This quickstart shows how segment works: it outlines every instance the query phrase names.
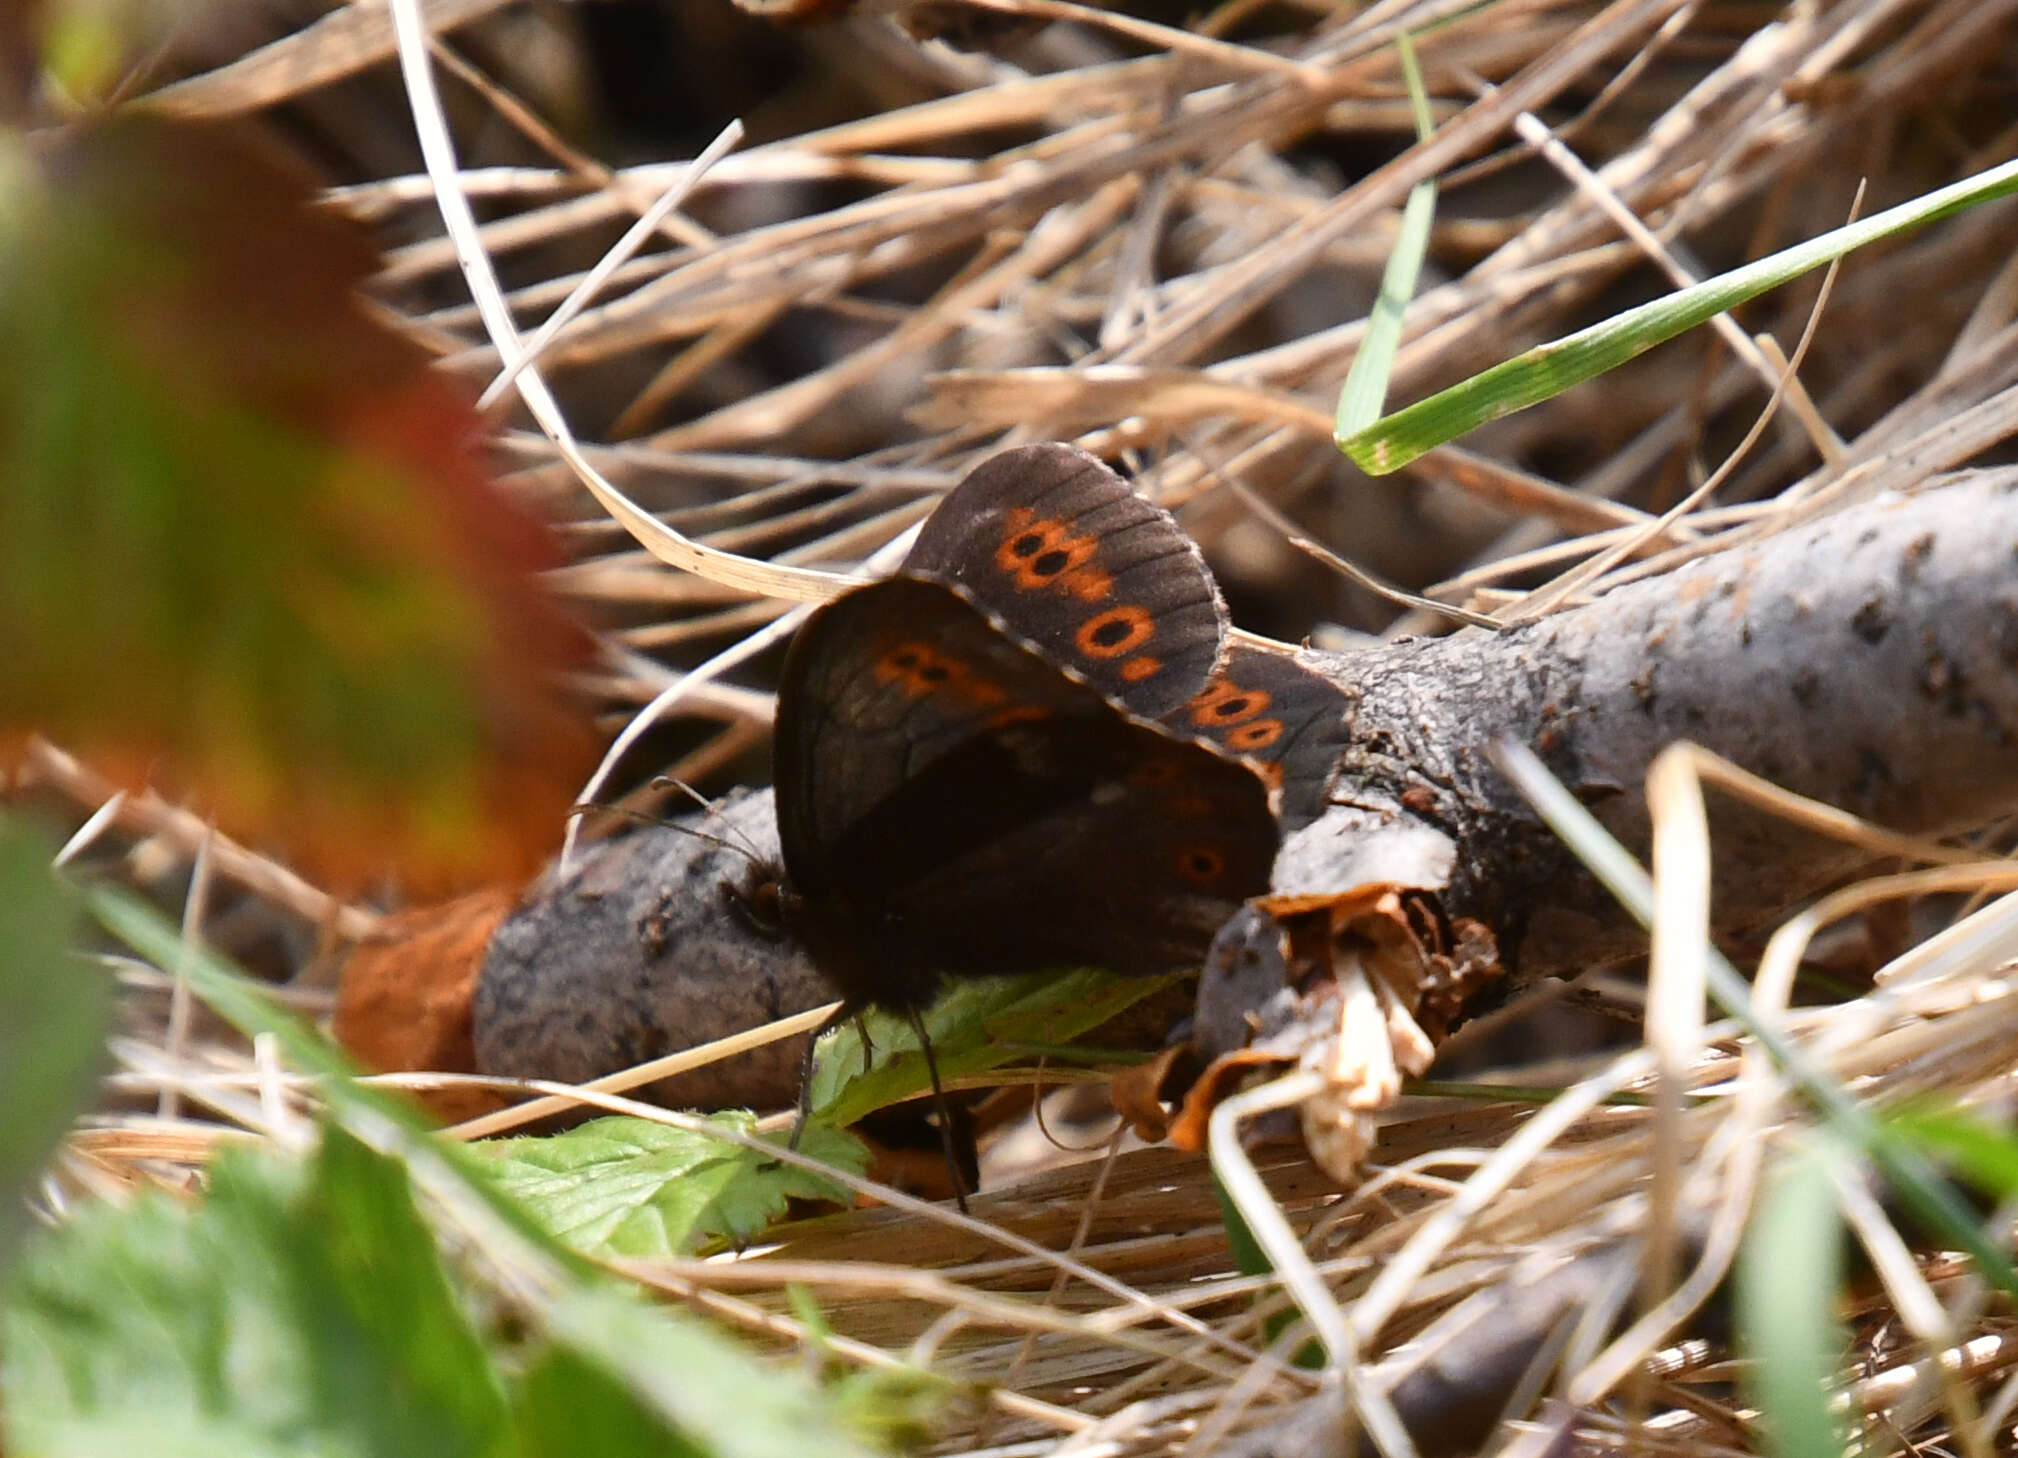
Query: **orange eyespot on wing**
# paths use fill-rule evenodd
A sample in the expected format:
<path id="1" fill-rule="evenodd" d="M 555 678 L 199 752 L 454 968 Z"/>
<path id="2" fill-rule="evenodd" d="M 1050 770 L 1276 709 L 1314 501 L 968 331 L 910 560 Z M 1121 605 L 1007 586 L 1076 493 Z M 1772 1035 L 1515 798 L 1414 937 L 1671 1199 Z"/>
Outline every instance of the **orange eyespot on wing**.
<path id="1" fill-rule="evenodd" d="M 1181 878 L 1195 885 L 1209 887 L 1217 884 L 1227 871 L 1227 860 L 1223 852 L 1214 847 L 1206 845 L 1192 845 L 1181 849 L 1176 858 L 1176 869 Z"/>
<path id="2" fill-rule="evenodd" d="M 1271 695 L 1264 690 L 1243 688 L 1230 680 L 1223 678 L 1214 682 L 1190 702 L 1189 711 L 1191 722 L 1202 729 L 1238 725 L 1266 711 L 1272 702 Z"/>
<path id="3" fill-rule="evenodd" d="M 1102 660 L 1123 657 L 1145 644 L 1155 632 L 1154 619 L 1147 609 L 1133 605 L 1112 608 L 1088 618 L 1076 631 L 1074 646 L 1085 657 Z"/>
<path id="4" fill-rule="evenodd" d="M 1143 654 L 1130 659 L 1123 664 L 1120 671 L 1123 680 L 1131 684 L 1140 683 L 1163 671 L 1164 664 L 1161 660 L 1151 655 Z"/>
<path id="5" fill-rule="evenodd" d="M 1001 704 L 1007 696 L 1001 686 L 974 673 L 969 663 L 921 641 L 906 640 L 893 645 L 876 658 L 872 671 L 878 683 L 896 687 L 909 698 L 923 698 L 944 694 L 982 709 Z"/>
<path id="6" fill-rule="evenodd" d="M 1071 533 L 1062 521 L 1037 517 L 1029 507 L 1016 507 L 1006 512 L 1006 532 L 995 554 L 995 566 L 1011 577 L 1019 590 L 1031 591 L 1055 586 L 1088 602 L 1098 602 L 1112 593 L 1112 577 L 1097 564 L 1099 542 L 1092 536 Z"/>
<path id="7" fill-rule="evenodd" d="M 1246 754 L 1258 753 L 1274 746 L 1285 732 L 1285 726 L 1280 719 L 1266 718 L 1240 724 L 1225 735 L 1225 744 L 1236 752 Z"/>

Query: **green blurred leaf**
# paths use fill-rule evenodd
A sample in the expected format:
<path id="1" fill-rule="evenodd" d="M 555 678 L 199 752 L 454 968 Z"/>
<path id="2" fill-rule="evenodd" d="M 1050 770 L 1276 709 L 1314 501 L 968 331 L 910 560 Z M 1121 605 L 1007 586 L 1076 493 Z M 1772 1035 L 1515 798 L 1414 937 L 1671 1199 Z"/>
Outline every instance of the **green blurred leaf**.
<path id="1" fill-rule="evenodd" d="M 919 1449 L 937 1437 L 951 1406 L 974 1394 L 948 1379 L 915 1367 L 851 1366 L 834 1378 L 827 1390 L 836 1407 L 840 1423 L 876 1447 L 908 1451 Z"/>
<path id="2" fill-rule="evenodd" d="M 944 1082 L 995 1069 L 1022 1056 L 1022 1047 L 1064 1044 L 1166 987 L 1173 978 L 1123 978 L 1103 971 L 1083 970 L 1066 974 L 1044 973 L 1005 978 L 957 978 L 922 1016 Z M 820 1122 L 848 1126 L 876 1110 L 929 1091 L 930 1080 L 915 1032 L 907 1019 L 873 1010 L 863 1016 L 874 1055 L 866 1058 L 859 1031 L 852 1025 L 838 1029 L 820 1042 L 811 1093 L 812 1107 Z"/>
<path id="3" fill-rule="evenodd" d="M 69 1224 L 29 1245 L 0 1325 L 0 1387 L 13 1447 L 38 1454 L 103 1455 L 111 1433 L 149 1433 L 139 1452 L 358 1452 L 393 1458 L 477 1458 L 511 1451 L 502 1383 L 447 1283 L 430 1234 L 414 1210 L 403 1169 L 332 1129 L 313 1163 L 300 1168 L 230 1151 L 217 1162 L 209 1200 L 194 1208 L 152 1193 L 124 1209 L 89 1205 Z"/>
<path id="4" fill-rule="evenodd" d="M 684 1434 L 720 1458 L 864 1458 L 871 1450 L 841 1429 L 827 1396 L 809 1382 L 743 1354 L 700 1323 L 648 1307 L 606 1289 L 585 1288 L 564 1296 L 546 1313 L 552 1331 L 649 1407 L 668 1414 Z"/>
<path id="5" fill-rule="evenodd" d="M 1976 1111 L 1952 1108 L 1923 1107 L 1906 1109 L 1887 1115 L 1884 1121 L 1890 1130 L 1939 1158 L 1970 1183 L 2000 1201 L 2018 1196 L 2018 1132 L 2005 1125 L 1995 1125 Z"/>
<path id="6" fill-rule="evenodd" d="M 476 1267 L 504 1266 L 517 1282 L 525 1318 L 556 1349 L 594 1367 L 629 1394 L 640 1410 L 722 1458 L 791 1458 L 812 1451 L 824 1458 L 861 1458 L 868 1450 L 837 1431 L 839 1418 L 825 1394 L 798 1375 L 757 1360 L 702 1322 L 627 1300 L 593 1277 L 586 1262 L 558 1242 L 479 1170 L 472 1150 L 444 1142 L 423 1126 L 413 1109 L 385 1092 L 359 1083 L 341 1055 L 206 948 L 190 948 L 183 966 L 196 993 L 244 1034 L 271 1034 L 290 1064 L 323 1077 L 321 1089 L 334 1119 L 375 1147 L 398 1151 L 427 1204 L 463 1244 L 482 1252 Z M 142 954 L 164 962 L 181 949 L 178 933 L 158 912 L 127 893 L 98 886 L 87 895 L 92 912 L 108 930 Z M 547 1439 L 565 1413 L 547 1393 L 528 1420 Z M 708 1384 L 707 1391 L 691 1391 L 687 1383 Z"/>
<path id="7" fill-rule="evenodd" d="M 558 1135 L 496 1141 L 472 1146 L 472 1153 L 491 1164 L 500 1187 L 525 1204 L 552 1233 L 585 1253 L 641 1257 L 680 1255 L 713 1243 L 746 1244 L 784 1214 L 789 1198 L 814 1199 L 846 1204 L 853 1198 L 846 1186 L 723 1141 L 640 1118 L 617 1116 L 597 1119 Z M 867 1167 L 867 1149 L 846 1132 L 814 1125 L 808 1128 L 800 1150 L 810 1156 L 858 1174 Z M 746 1134 L 755 1128 L 753 1115 L 733 1110 L 710 1116 L 709 1122 Z"/>
<path id="8" fill-rule="evenodd" d="M 547 1351 L 519 1383 L 515 1413 L 523 1458 L 705 1458 L 708 1451 L 669 1431 L 623 1384 L 601 1367 L 565 1348 Z"/>
<path id="9" fill-rule="evenodd" d="M 23 54 L 39 54 L 44 72 L 72 106 L 97 108 L 111 104 L 162 51 L 203 26 L 205 12 L 228 8 L 204 5 L 203 0 L 50 0 L 27 4 L 33 36 L 1 37 L 26 47 Z"/>
<path id="10" fill-rule="evenodd" d="M 1738 1343 L 1750 1360 L 1744 1378 L 1753 1403 L 1759 1408 L 1772 1452 L 1782 1458 L 1837 1458 L 1851 1450 L 1836 1400 L 1847 1337 L 1834 1311 L 1844 1278 L 1843 1232 L 1830 1170 L 1839 1153 L 1819 1146 L 1777 1169 L 1749 1227 L 1737 1267 L 1736 1310 Z"/>
<path id="11" fill-rule="evenodd" d="M 0 1185 L 0 1274 L 4 1274 L 23 1216 L 22 1197 L 92 1089 L 111 1012 L 112 987 L 108 975 L 75 954 L 79 910 L 75 893 L 49 869 L 53 850 L 18 816 L 0 815 L 0 1011 Z"/>
<path id="12" fill-rule="evenodd" d="M 314 203 L 310 181 L 244 133 L 132 115 L 53 132 L 34 148 L 0 141 L 0 481 L 0 763 L 10 734 L 44 730 L 130 783 L 167 771 L 240 833 L 288 841 L 319 872 L 355 883 L 397 862 L 413 883 L 525 871 L 551 848 L 589 747 L 586 727 L 559 701 L 551 677 L 586 645 L 535 576 L 555 558 L 542 526 L 489 485 L 481 470 L 479 420 L 419 347 L 361 308 L 357 290 L 377 261 L 363 231 Z"/>

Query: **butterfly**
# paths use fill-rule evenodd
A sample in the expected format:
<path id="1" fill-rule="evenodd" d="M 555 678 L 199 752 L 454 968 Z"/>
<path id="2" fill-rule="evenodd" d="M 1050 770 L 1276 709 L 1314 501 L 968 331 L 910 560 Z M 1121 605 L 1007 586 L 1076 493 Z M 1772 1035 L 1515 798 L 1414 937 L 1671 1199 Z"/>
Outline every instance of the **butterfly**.
<path id="1" fill-rule="evenodd" d="M 827 603 L 797 632 L 784 663 L 774 731 L 774 784 L 784 870 L 779 917 L 844 1000 L 841 1018 L 873 1005 L 917 1018 L 943 979 L 1096 966 L 1131 975 L 1197 967 L 1221 924 L 1266 887 L 1283 830 L 1316 814 L 1344 706 L 1338 689 L 1286 657 L 1227 647 L 1227 614 L 1201 553 L 1176 522 L 1088 453 L 1058 443 L 1013 448 L 984 462 L 941 501 L 896 574 Z"/>

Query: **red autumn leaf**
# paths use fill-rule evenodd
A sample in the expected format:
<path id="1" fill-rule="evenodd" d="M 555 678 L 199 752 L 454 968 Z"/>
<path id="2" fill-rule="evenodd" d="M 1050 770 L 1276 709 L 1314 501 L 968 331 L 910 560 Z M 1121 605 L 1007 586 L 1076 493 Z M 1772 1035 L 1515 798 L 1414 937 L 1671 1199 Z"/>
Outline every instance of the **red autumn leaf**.
<path id="1" fill-rule="evenodd" d="M 583 767 L 587 730 L 559 699 L 554 677 L 586 643 L 534 578 L 553 559 L 543 528 L 496 492 L 480 470 L 478 423 L 461 391 L 432 370 L 423 351 L 369 314 L 356 292 L 375 256 L 357 228 L 314 205 L 308 181 L 245 135 L 134 117 L 82 128 L 33 154 L 0 152 L 10 203 L 0 227 L 0 591 L 0 736 L 43 731 L 130 780 L 166 778 L 236 833 L 283 845 L 339 882 L 394 873 L 421 887 L 524 872 L 552 845 Z"/>

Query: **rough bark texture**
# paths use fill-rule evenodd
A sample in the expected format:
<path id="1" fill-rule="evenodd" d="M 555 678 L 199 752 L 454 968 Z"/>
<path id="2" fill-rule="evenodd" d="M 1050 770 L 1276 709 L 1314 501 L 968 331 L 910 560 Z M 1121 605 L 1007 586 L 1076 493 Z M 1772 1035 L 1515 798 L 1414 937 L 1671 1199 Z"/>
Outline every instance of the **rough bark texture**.
<path id="1" fill-rule="evenodd" d="M 1966 831 L 2018 809 L 2018 474 L 1973 472 L 1933 490 L 1871 501 L 1501 635 L 1478 630 L 1308 660 L 1347 689 L 1349 738 L 1325 817 L 1290 839 L 1276 868 L 1278 889 L 1313 892 L 1396 878 L 1440 886 L 1447 911 L 1486 922 L 1519 979 L 1569 972 L 1637 950 L 1641 937 L 1495 773 L 1487 751 L 1502 736 L 1527 742 L 1638 853 L 1648 844 L 1643 774 L 1663 745 L 1689 738 L 1782 785 L 1908 832 Z M 795 949 L 764 937 L 724 891 L 751 878 L 748 860 L 688 834 L 652 830 L 592 851 L 576 875 L 543 885 L 495 937 L 476 1000 L 476 1055 L 485 1071 L 581 1079 L 820 1003 L 831 995 Z M 1858 865 L 1858 853 L 1727 802 L 1713 805 L 1719 929 L 1751 928 Z M 676 1092 L 682 1101 L 784 1103 L 794 1091 L 796 1044 L 699 1075 Z M 775 843 L 767 795 L 747 795 L 726 806 L 707 829 L 746 836 L 765 854 Z"/>
<path id="2" fill-rule="evenodd" d="M 1354 699 L 1330 814 L 1292 840 L 1276 870 L 1281 890 L 1323 890 L 1381 877 L 1398 852 L 1416 863 L 1424 830 L 1443 836 L 1453 851 L 1445 908 L 1487 922 L 1521 978 L 1567 972 L 1639 948 L 1640 935 L 1499 778 L 1486 753 L 1501 736 L 1528 743 L 1625 843 L 1643 855 L 1649 842 L 1643 775 L 1662 746 L 1688 738 L 1781 785 L 1903 831 L 1942 835 L 1981 826 L 2018 806 L 2018 476 L 1998 471 L 1827 516 L 1743 550 L 1716 555 L 1507 635 L 1476 630 L 1321 661 Z M 1859 853 L 1725 800 L 1712 806 L 1718 928 L 1745 930 L 1858 865 Z"/>

